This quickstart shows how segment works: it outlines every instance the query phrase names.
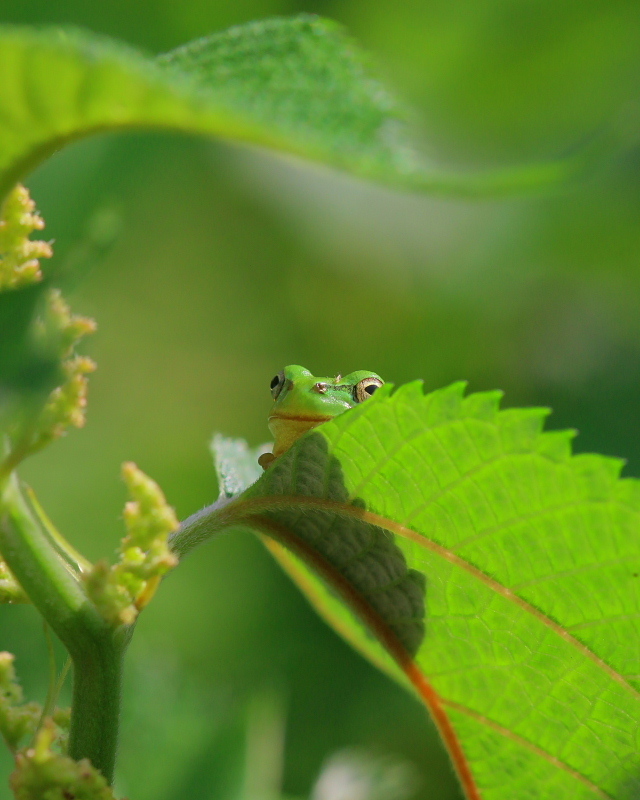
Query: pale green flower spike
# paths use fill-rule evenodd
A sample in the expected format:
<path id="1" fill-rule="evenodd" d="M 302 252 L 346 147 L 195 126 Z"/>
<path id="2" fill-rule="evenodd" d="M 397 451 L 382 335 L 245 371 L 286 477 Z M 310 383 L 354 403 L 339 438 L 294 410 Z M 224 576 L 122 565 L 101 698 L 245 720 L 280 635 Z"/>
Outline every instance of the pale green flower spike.
<path id="1" fill-rule="evenodd" d="M 46 307 L 42 317 L 34 322 L 36 335 L 53 347 L 53 353 L 59 359 L 63 382 L 53 389 L 40 413 L 17 420 L 9 430 L 9 436 L 5 446 L 6 454 L 0 462 L 0 485 L 22 460 L 64 434 L 68 427 L 83 427 L 85 420 L 87 385 L 87 375 L 95 369 L 95 363 L 88 357 L 76 355 L 73 350 L 82 337 L 95 331 L 96 326 L 93 320 L 72 313 L 58 290 L 50 290 L 46 296 Z M 38 258 L 52 257 L 52 248 L 47 242 L 28 239 L 31 232 L 44 228 L 44 221 L 35 211 L 35 205 L 25 187 L 17 184 L 0 209 L 0 291 L 19 288 L 38 282 L 42 279 Z"/>
<path id="2" fill-rule="evenodd" d="M 52 746 L 56 739 L 56 727 L 52 720 L 46 719 L 37 735 L 33 746 L 16 754 L 16 768 L 11 777 L 11 787 L 17 800 L 62 800 L 67 797 L 76 800 L 116 800 L 105 778 L 91 764 L 87 759 L 76 761 L 53 750 Z"/>
<path id="3" fill-rule="evenodd" d="M 52 391 L 38 421 L 36 434 L 31 450 L 37 450 L 51 441 L 63 435 L 68 427 L 72 426 L 80 428 L 84 425 L 88 382 L 86 376 L 95 370 L 96 365 L 89 357 L 74 355 L 74 349 L 80 339 L 96 330 L 96 324 L 92 319 L 72 314 L 69 307 L 58 290 L 52 290 L 47 299 L 47 309 L 46 318 L 43 324 L 50 338 L 57 339 L 59 353 L 65 378 L 64 382 Z"/>
<path id="4" fill-rule="evenodd" d="M 111 566 L 99 561 L 85 578 L 87 592 L 105 618 L 113 624 L 132 624 L 140 611 L 153 597 L 162 576 L 178 563 L 178 559 L 170 550 L 168 544 L 169 535 L 179 527 L 178 520 L 172 507 L 167 504 L 165 497 L 158 485 L 131 462 L 123 464 L 122 474 L 132 499 L 124 507 L 124 518 L 128 533 L 120 543 L 118 564 Z"/>
<path id="5" fill-rule="evenodd" d="M 0 652 L 0 732 L 10 750 L 14 753 L 24 737 L 33 735 L 39 722 L 42 710 L 40 705 L 34 702 L 24 703 L 22 689 L 16 678 L 14 663 L 15 656 L 8 652 Z"/>
<path id="6" fill-rule="evenodd" d="M 95 370 L 96 364 L 89 357 L 76 355 L 63 363 L 63 371 L 65 375 L 65 382 L 52 391 L 38 421 L 38 430 L 32 446 L 32 451 L 40 449 L 51 441 L 61 437 L 70 426 L 79 428 L 84 426 L 87 400 L 88 380 L 86 376 Z"/>
<path id="7" fill-rule="evenodd" d="M 44 325 L 47 336 L 57 342 L 57 349 L 62 360 L 70 358 L 73 354 L 74 348 L 85 335 L 95 332 L 96 328 L 96 322 L 89 318 L 72 314 L 68 305 L 62 296 L 59 290 L 51 290 L 48 297 L 46 316 Z"/>
<path id="8" fill-rule="evenodd" d="M 0 291 L 19 288 L 38 282 L 42 279 L 38 258 L 51 258 L 52 252 L 50 244 L 44 241 L 28 239 L 34 230 L 42 230 L 45 226 L 44 221 L 35 211 L 35 204 L 24 186 L 18 184 L 7 197 L 0 214 Z"/>
<path id="9" fill-rule="evenodd" d="M 26 457 L 38 451 L 54 440 L 61 437 L 70 426 L 81 428 L 85 423 L 88 382 L 87 376 L 97 368 L 94 361 L 88 357 L 75 354 L 74 349 L 80 339 L 96 330 L 96 324 L 92 319 L 71 313 L 70 309 L 58 290 L 48 292 L 45 318 L 36 322 L 42 336 L 56 343 L 64 379 L 60 386 L 53 389 L 39 414 L 27 423 L 21 422 L 16 433 L 12 437 L 13 441 L 8 454 L 0 464 L 0 478 L 5 477 Z"/>

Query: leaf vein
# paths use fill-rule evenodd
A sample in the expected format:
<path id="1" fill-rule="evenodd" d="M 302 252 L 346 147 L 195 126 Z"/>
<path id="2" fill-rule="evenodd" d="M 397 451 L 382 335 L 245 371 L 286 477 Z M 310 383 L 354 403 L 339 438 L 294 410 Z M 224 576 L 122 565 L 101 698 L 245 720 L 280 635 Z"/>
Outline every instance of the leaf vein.
<path id="1" fill-rule="evenodd" d="M 274 498 L 264 497 L 238 501 L 227 506 L 225 510 L 231 519 L 236 518 L 236 521 L 245 521 L 255 514 L 278 506 L 316 508 L 327 510 L 348 518 L 356 517 L 414 542 L 470 574 L 494 592 L 517 605 L 574 647 L 637 699 L 640 699 L 640 692 L 634 687 L 616 670 L 608 664 L 585 644 L 574 636 L 544 612 L 481 570 L 452 551 L 414 530 L 387 518 L 359 507 L 329 500 L 303 496 L 279 496 Z"/>

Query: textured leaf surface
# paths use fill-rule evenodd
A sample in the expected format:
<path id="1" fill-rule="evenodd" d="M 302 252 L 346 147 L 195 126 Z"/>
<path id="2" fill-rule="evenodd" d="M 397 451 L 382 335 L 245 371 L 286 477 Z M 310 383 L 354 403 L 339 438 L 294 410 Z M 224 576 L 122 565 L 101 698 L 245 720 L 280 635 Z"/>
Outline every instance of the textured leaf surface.
<path id="1" fill-rule="evenodd" d="M 538 798 L 637 798 L 640 794 L 640 482 L 619 478 L 621 462 L 595 455 L 570 455 L 571 432 L 542 432 L 545 409 L 498 410 L 499 393 L 464 396 L 461 384 L 425 396 L 418 382 L 392 392 L 385 386 L 372 400 L 308 434 L 243 495 L 225 508 L 219 525 L 242 520 L 268 539 L 272 550 L 327 619 L 371 659 L 413 686 L 431 708 L 470 796 L 490 800 Z M 419 603 L 417 588 L 427 587 Z"/>
<path id="2" fill-rule="evenodd" d="M 152 126 L 212 135 L 271 147 L 393 184 L 422 189 L 474 194 L 516 190 L 562 182 L 584 167 L 584 154 L 537 165 L 478 175 L 460 175 L 431 168 L 404 136 L 395 104 L 384 88 L 368 74 L 362 54 L 334 24 L 308 15 L 254 22 L 195 41 L 155 60 L 117 42 L 79 30 L 58 28 L 40 30 L 0 26 L 0 197 L 23 174 L 68 141 L 99 131 Z"/>

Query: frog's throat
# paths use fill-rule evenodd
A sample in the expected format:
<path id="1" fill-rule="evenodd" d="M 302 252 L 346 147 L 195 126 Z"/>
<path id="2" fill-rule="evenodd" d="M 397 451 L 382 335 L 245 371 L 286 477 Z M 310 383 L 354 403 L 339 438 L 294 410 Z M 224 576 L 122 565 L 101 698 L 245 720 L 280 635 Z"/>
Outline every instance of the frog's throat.
<path id="1" fill-rule="evenodd" d="M 332 416 L 324 415 L 298 415 L 274 414 L 269 417 L 269 427 L 274 437 L 274 443 L 273 454 L 276 458 L 288 450 L 297 439 L 309 430 L 332 419 Z"/>

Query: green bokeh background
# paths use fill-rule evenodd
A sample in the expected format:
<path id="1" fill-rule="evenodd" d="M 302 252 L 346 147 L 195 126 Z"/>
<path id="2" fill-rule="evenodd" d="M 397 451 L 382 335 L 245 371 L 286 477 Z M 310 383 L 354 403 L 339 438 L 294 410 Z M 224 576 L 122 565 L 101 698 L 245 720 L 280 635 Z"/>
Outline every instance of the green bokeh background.
<path id="1" fill-rule="evenodd" d="M 86 348 L 100 366 L 91 383 L 88 422 L 23 469 L 55 523 L 92 559 L 110 555 L 122 531 L 120 462 L 131 459 L 159 482 L 182 518 L 215 498 L 216 490 L 207 444 L 213 431 L 265 441 L 270 379 L 286 363 L 301 363 L 319 375 L 369 368 L 396 383 L 422 377 L 429 389 L 465 377 L 473 390 L 504 388 L 507 405 L 546 404 L 556 409 L 550 425 L 580 429 L 576 447 L 628 458 L 627 474 L 640 475 L 640 154 L 633 147 L 578 186 L 531 197 L 475 201 L 403 195 L 258 150 L 167 134 L 143 132 L 100 136 L 68 147 L 26 180 L 56 242 L 55 266 L 75 310 L 96 317 L 100 330 Z M 288 710 L 284 788 L 291 795 L 306 796 L 324 758 L 346 745 L 397 755 L 413 763 L 421 776 L 415 800 L 458 798 L 458 791 L 432 727 L 418 703 L 363 661 L 323 624 L 258 543 L 248 534 L 233 534 L 197 550 L 165 583 L 138 625 L 128 664 L 118 791 L 135 800 L 226 800 L 224 774 L 233 768 L 232 744 L 249 698 L 274 691 Z M 374 0 L 336 0 L 328 2 L 152 0 L 89 3 L 78 0 L 3 0 L 0 22 L 73 23 L 115 36 L 151 52 L 161 52 L 195 37 L 252 19 L 308 11 L 338 19 L 370 53 L 378 71 L 415 110 L 411 123 L 434 158 L 458 166 L 489 168 L 567 154 L 614 121 L 623 119 L 633 142 L 640 112 L 640 3 L 611 0 L 559 3 L 549 0 L 435 0 L 398 4 Z M 46 650 L 39 620 L 28 608 L 2 608 L 2 648 L 15 652 L 27 692 L 41 697 L 46 683 Z M 11 768 L 3 755 L 1 787 Z"/>

